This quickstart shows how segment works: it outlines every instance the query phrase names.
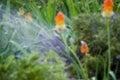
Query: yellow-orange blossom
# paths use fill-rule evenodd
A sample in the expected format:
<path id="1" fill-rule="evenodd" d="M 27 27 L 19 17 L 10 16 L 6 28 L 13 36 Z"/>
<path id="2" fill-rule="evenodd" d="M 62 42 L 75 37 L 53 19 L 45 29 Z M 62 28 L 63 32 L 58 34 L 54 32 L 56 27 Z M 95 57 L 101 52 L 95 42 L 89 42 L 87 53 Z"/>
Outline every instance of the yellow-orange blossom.
<path id="1" fill-rule="evenodd" d="M 103 9 L 102 16 L 107 18 L 111 17 L 114 13 L 113 11 L 113 7 L 114 5 L 113 0 L 104 0 L 103 7 Z"/>
<path id="2" fill-rule="evenodd" d="M 82 41 L 81 40 L 81 44 L 80 49 L 81 53 L 86 55 L 89 51 L 89 48 L 86 42 Z"/>
<path id="3" fill-rule="evenodd" d="M 65 26 L 65 18 L 63 13 L 62 12 L 58 12 L 55 18 L 56 28 L 60 31 L 62 31 Z"/>

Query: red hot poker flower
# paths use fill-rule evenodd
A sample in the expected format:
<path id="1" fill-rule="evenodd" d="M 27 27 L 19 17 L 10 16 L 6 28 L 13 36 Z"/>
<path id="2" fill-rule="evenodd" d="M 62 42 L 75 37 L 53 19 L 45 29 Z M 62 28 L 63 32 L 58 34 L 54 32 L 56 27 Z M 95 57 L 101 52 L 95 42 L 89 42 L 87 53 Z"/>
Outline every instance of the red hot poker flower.
<path id="1" fill-rule="evenodd" d="M 25 19 L 28 21 L 32 21 L 32 14 L 29 12 L 25 14 Z"/>
<path id="2" fill-rule="evenodd" d="M 18 14 L 19 12 L 19 15 L 24 15 L 25 12 L 23 7 L 20 7 L 19 10 Z"/>
<path id="3" fill-rule="evenodd" d="M 113 7 L 114 5 L 113 0 L 104 0 L 103 7 L 103 9 L 102 16 L 107 18 L 112 16 L 114 14 L 113 11 Z"/>
<path id="4" fill-rule="evenodd" d="M 62 12 L 58 12 L 55 18 L 56 28 L 61 31 L 61 29 L 62 31 L 65 25 L 65 18 L 63 13 Z"/>
<path id="5" fill-rule="evenodd" d="M 80 46 L 80 50 L 82 54 L 87 54 L 89 52 L 89 48 L 86 42 L 82 41 L 81 42 L 82 45 Z"/>

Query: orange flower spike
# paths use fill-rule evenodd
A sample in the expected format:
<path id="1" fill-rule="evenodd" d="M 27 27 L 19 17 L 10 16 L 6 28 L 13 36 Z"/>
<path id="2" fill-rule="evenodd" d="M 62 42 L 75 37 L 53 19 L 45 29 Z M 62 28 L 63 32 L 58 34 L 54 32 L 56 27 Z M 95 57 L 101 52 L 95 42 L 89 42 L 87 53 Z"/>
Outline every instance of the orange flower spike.
<path id="1" fill-rule="evenodd" d="M 80 50 L 82 54 L 87 54 L 89 52 L 89 48 L 86 42 L 82 41 L 81 42 Z"/>
<path id="2" fill-rule="evenodd" d="M 32 21 L 32 14 L 29 12 L 25 14 L 25 19 L 28 21 Z"/>
<path id="3" fill-rule="evenodd" d="M 64 26 L 65 21 L 64 14 L 62 12 L 58 12 L 55 18 L 56 25 L 62 26 L 63 24 Z"/>
<path id="4" fill-rule="evenodd" d="M 103 7 L 103 9 L 102 16 L 107 18 L 112 16 L 114 14 L 113 11 L 113 7 L 114 5 L 113 0 L 104 0 Z"/>
<path id="5" fill-rule="evenodd" d="M 62 12 L 58 12 L 55 18 L 56 28 L 60 30 L 60 31 L 63 30 L 63 29 L 65 25 L 65 18 L 63 13 Z"/>

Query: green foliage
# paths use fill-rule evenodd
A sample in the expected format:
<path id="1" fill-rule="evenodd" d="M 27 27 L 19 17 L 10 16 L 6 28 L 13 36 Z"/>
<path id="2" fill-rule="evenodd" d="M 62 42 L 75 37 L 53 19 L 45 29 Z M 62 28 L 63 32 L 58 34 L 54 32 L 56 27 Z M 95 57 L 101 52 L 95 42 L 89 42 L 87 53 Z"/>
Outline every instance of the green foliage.
<path id="1" fill-rule="evenodd" d="M 73 20 L 73 24 L 74 34 L 76 35 L 75 39 L 78 47 L 77 49 L 79 49 L 79 44 L 81 40 L 82 40 L 88 43 L 89 49 L 90 47 L 90 51 L 89 54 L 94 58 L 87 58 L 88 62 L 89 63 L 86 63 L 88 70 L 88 72 L 95 73 L 95 67 L 98 68 L 95 66 L 96 64 L 97 63 L 93 61 L 97 61 L 98 66 L 99 64 L 98 70 L 98 74 L 100 75 L 104 74 L 100 71 L 105 68 L 104 67 L 102 64 L 106 64 L 106 61 L 108 57 L 108 52 L 107 54 L 108 49 L 107 38 L 107 27 L 109 26 L 106 26 L 105 19 L 101 16 L 98 14 L 84 14 L 82 15 L 81 13 L 81 15 Z M 114 15 L 110 20 L 110 27 L 109 25 L 110 29 L 111 43 L 111 58 L 113 59 L 111 59 L 111 63 L 115 63 L 116 62 L 112 61 L 113 60 L 117 58 L 115 57 L 119 56 L 120 50 L 117 49 L 120 47 L 119 40 L 120 40 L 118 36 L 120 33 L 120 24 L 118 23 L 120 20 L 120 16 L 118 15 Z M 113 64 L 109 64 L 112 66 L 113 66 Z M 94 68 L 93 66 L 92 64 L 94 64 Z M 83 60 L 85 58 L 84 56 Z M 102 58 L 103 60 L 100 59 Z M 114 64 L 116 65 L 118 64 Z M 119 61 L 118 62 L 119 64 Z"/>
<path id="2" fill-rule="evenodd" d="M 61 38 L 65 46 L 67 51 L 66 54 L 64 54 L 67 58 L 68 59 L 71 61 L 72 65 L 67 66 L 67 68 L 66 69 L 70 71 L 67 71 L 71 74 L 69 75 L 76 78 L 74 79 L 83 79 L 88 80 L 89 78 L 87 73 L 86 73 L 84 68 L 83 67 L 82 61 L 80 60 L 79 59 L 79 58 L 76 53 L 76 45 L 73 45 L 75 44 L 71 41 L 69 40 L 71 39 L 67 39 L 64 37 L 71 35 L 69 34 L 64 34 L 63 36 L 63 33 L 59 35 L 61 35 Z"/>
<path id="3" fill-rule="evenodd" d="M 0 22 L 0 57 L 1 61 L 0 68 L 0 79 L 7 80 L 24 80 L 28 79 L 33 80 L 66 80 L 66 79 L 63 74 L 64 65 L 62 61 L 54 54 L 48 54 L 44 60 L 39 62 L 38 58 L 33 59 L 34 55 L 32 54 L 26 57 L 26 56 L 20 59 L 15 59 L 15 56 L 9 56 L 9 55 L 18 53 L 22 53 L 27 54 L 26 48 L 25 50 L 22 44 L 23 41 L 30 43 L 28 47 L 30 50 L 34 50 L 35 48 L 33 49 L 34 45 L 33 44 L 34 40 L 32 40 L 38 36 L 38 32 L 41 26 L 37 28 L 32 23 L 29 23 L 17 16 L 18 20 L 22 21 L 27 23 L 25 24 L 27 25 L 22 25 L 25 27 L 18 28 L 18 22 L 16 26 L 16 23 L 8 26 L 9 21 L 8 21 L 10 13 L 14 13 L 14 9 L 18 11 L 20 7 L 24 7 L 25 11 L 25 13 L 29 12 L 32 13 L 33 19 L 34 19 L 41 25 L 41 23 L 46 25 L 49 28 L 53 28 L 55 24 L 54 23 L 54 19 L 57 11 L 61 11 L 66 15 L 71 18 L 77 16 L 81 13 L 85 13 L 76 18 L 73 22 L 73 31 L 70 35 L 74 36 L 76 41 L 75 41 L 77 45 L 72 44 L 72 46 L 65 45 L 67 46 L 68 52 L 70 52 L 69 51 L 73 53 L 74 58 L 69 56 L 69 53 L 68 55 L 68 56 L 73 63 L 73 67 L 78 75 L 76 76 L 81 76 L 87 80 L 87 78 L 95 75 L 97 76 L 103 74 L 101 71 L 104 67 L 104 74 L 105 76 L 105 71 L 106 65 L 102 62 L 106 61 L 106 57 L 107 55 L 106 51 L 108 50 L 106 29 L 105 20 L 98 14 L 90 14 L 93 13 L 101 13 L 102 9 L 102 4 L 103 0 L 6 0 L 0 0 L 0 4 L 5 5 L 2 22 Z M 112 58 L 113 60 L 119 55 L 120 51 L 120 42 L 119 44 L 120 38 L 120 26 L 119 22 L 120 22 L 119 16 L 115 15 L 110 21 L 111 33 L 111 44 Z M 79 46 L 80 40 L 83 40 L 87 42 L 90 49 L 90 56 L 87 56 L 87 60 L 85 57 L 83 58 L 83 62 L 79 60 L 76 54 L 76 50 L 79 50 Z M 119 13 L 120 11 L 120 1 L 118 0 L 114 0 L 115 5 L 114 8 L 114 12 Z M 71 24 L 71 21 L 66 17 L 67 24 Z M 113 61 L 111 61 L 111 67 L 113 62 L 116 66 L 116 64 L 118 64 Z M 55 59 L 55 61 L 51 62 L 51 57 Z M 26 37 L 26 40 L 21 38 Z M 113 73 L 109 73 L 113 76 L 114 76 Z M 84 67 L 83 66 L 88 66 L 86 67 L 88 68 Z M 15 22 L 13 20 L 13 19 L 11 21 Z M 96 65 L 100 65 L 99 67 Z M 8 57 L 7 59 L 5 58 Z M 37 76 L 40 75 L 42 76 Z"/>
<path id="4" fill-rule="evenodd" d="M 67 80 L 66 76 L 64 72 L 64 63 L 58 55 L 57 55 L 52 52 L 48 53 L 46 58 L 42 59 L 39 59 L 39 55 L 35 53 L 32 53 L 28 55 L 23 57 L 20 59 L 16 59 L 15 56 L 12 55 L 10 56 L 6 59 L 4 59 L 4 62 L 0 63 L 0 79 L 3 80 Z M 49 61 L 52 60 L 54 61 Z"/>
<path id="5" fill-rule="evenodd" d="M 97 79 L 102 79 L 102 78 L 104 75 L 105 69 L 104 68 L 104 64 L 106 64 L 106 62 L 104 58 L 105 57 L 100 56 L 96 56 L 94 57 L 90 55 L 86 55 L 85 57 L 84 55 L 83 62 L 84 68 L 88 75 L 89 78 L 90 76 L 90 78 L 94 76 L 97 77 L 99 78 Z"/>
<path id="6" fill-rule="evenodd" d="M 72 17 L 76 16 L 81 13 L 97 13 L 102 11 L 102 2 L 104 1 L 98 0 L 51 0 L 53 1 L 49 0 L 33 0 L 35 1 L 31 0 L 19 0 L 21 1 L 15 0 L 8 0 L 7 2 L 10 2 L 11 8 L 12 9 L 19 9 L 20 7 L 24 7 L 26 10 L 27 11 L 31 12 L 35 18 L 39 21 L 42 19 L 43 21 L 41 22 L 46 23 L 47 21 L 47 25 L 52 26 L 50 25 L 54 25 L 54 18 L 56 14 L 57 11 L 61 11 L 63 12 L 70 17 Z M 114 10 L 116 12 L 120 12 L 120 4 L 118 0 L 115 0 L 114 3 L 115 3 Z M 4 0 L 2 0 L 1 3 L 6 5 L 7 4 L 6 1 Z"/>
<path id="7" fill-rule="evenodd" d="M 104 54 L 105 51 L 107 51 L 107 41 L 106 26 L 103 18 L 97 14 L 84 14 L 82 15 L 81 15 L 77 18 L 74 20 L 73 25 L 74 23 L 73 29 L 74 27 L 74 32 L 76 36 L 76 42 L 79 44 L 81 40 L 83 40 L 87 42 L 90 48 L 91 54 L 96 54 L 96 55 L 100 53 Z M 114 54 L 113 55 L 120 52 L 119 51 L 117 48 L 119 47 L 119 39 L 118 35 L 120 34 L 119 27 L 120 26 L 118 22 L 120 21 L 119 17 L 120 16 L 116 15 L 110 20 L 111 34 L 111 36 L 112 40 L 111 38 L 112 44 L 111 42 L 112 48 L 111 47 L 112 51 L 114 47 L 114 50 L 118 50 L 117 51 L 113 51 Z M 116 45 L 118 46 L 115 46 Z"/>

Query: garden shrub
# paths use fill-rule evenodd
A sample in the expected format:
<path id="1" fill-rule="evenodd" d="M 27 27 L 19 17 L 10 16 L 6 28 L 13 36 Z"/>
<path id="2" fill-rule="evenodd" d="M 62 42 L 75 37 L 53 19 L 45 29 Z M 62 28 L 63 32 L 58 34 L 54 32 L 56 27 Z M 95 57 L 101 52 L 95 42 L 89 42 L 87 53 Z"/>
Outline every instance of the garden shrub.
<path id="1" fill-rule="evenodd" d="M 88 72 L 95 73 L 94 70 L 95 72 L 95 70 L 92 64 L 97 65 L 98 63 L 99 67 L 99 72 L 97 73 L 103 74 L 103 70 L 102 72 L 101 68 L 102 70 L 104 66 L 100 64 L 104 64 L 103 61 L 104 63 L 107 59 L 107 55 L 108 57 L 107 52 L 108 48 L 107 41 L 107 29 L 106 31 L 107 27 L 105 21 L 105 19 L 99 14 L 82 14 L 78 16 L 79 17 L 74 18 L 73 23 L 73 31 L 75 32 L 72 32 L 76 35 L 75 40 L 75 42 L 78 47 L 77 48 L 78 51 L 80 47 L 80 41 L 82 40 L 86 42 L 86 44 L 87 42 L 90 50 L 91 51 L 87 54 L 90 54 L 91 57 L 94 57 L 92 58 L 87 58 L 88 63 L 86 64 L 89 66 L 87 66 L 89 70 L 88 71 Z M 111 67 L 112 69 L 114 65 L 114 70 L 115 68 L 120 62 L 120 57 L 118 60 L 117 56 L 118 58 L 120 51 L 120 49 L 117 48 L 120 48 L 120 38 L 118 37 L 120 34 L 120 16 L 116 14 L 110 19 L 110 26 L 111 34 L 110 32 L 111 40 L 111 59 L 112 57 L 111 63 Z M 115 60 L 116 61 L 118 62 L 115 62 L 114 63 L 114 58 Z M 117 72 L 117 75 L 120 74 L 120 73 Z M 84 56 L 83 60 L 85 58 Z M 95 62 L 96 60 L 97 62 L 97 63 Z M 117 71 L 119 70 L 118 68 Z M 101 60 L 102 59 L 104 60 Z M 117 58 L 117 60 L 116 59 Z"/>
<path id="2" fill-rule="evenodd" d="M 9 57 L 2 62 L 0 64 L 0 79 L 3 80 L 67 80 L 66 75 L 64 72 L 64 63 L 57 54 L 55 54 L 52 52 L 51 52 L 47 54 L 46 57 L 39 59 L 39 55 L 35 53 L 32 53 L 23 57 L 20 58 L 22 59 L 16 59 L 14 55 L 9 56 Z"/>

